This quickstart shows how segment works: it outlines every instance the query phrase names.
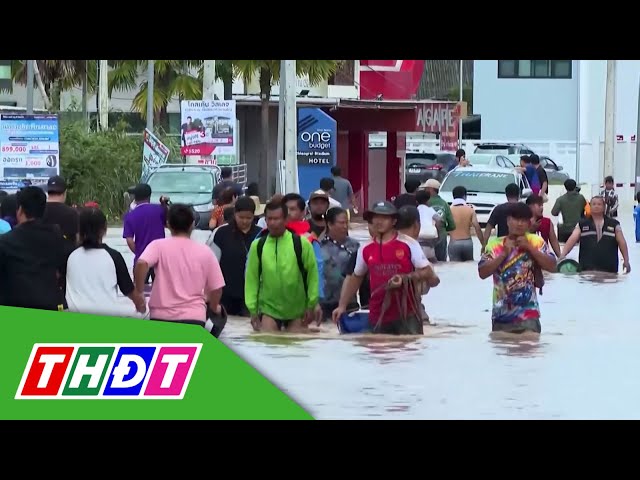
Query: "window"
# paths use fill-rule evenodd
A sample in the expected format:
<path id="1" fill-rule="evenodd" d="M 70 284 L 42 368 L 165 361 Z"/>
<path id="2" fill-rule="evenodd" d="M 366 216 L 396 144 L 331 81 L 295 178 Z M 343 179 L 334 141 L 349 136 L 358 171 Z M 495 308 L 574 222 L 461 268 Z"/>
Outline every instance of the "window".
<path id="1" fill-rule="evenodd" d="M 498 78 L 557 78 L 568 79 L 572 78 L 572 60 L 498 60 Z"/>

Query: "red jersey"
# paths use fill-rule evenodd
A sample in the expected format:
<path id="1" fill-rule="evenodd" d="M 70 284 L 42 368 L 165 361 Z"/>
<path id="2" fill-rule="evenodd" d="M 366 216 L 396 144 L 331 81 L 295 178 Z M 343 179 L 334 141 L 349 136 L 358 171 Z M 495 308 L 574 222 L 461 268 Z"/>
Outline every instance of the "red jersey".
<path id="1" fill-rule="evenodd" d="M 549 242 L 550 229 L 552 228 L 551 220 L 547 217 L 542 217 L 540 220 L 540 226 L 538 229 L 537 233 L 544 239 L 545 243 Z"/>
<path id="2" fill-rule="evenodd" d="M 379 320 L 386 291 L 383 286 L 395 275 L 409 274 L 416 269 L 424 268 L 430 265 L 419 243 L 406 235 L 397 234 L 390 240 L 381 244 L 373 239 L 358 249 L 354 274 L 358 276 L 364 276 L 368 271 L 369 275 L 370 287 L 372 293 L 369 304 L 369 317 L 371 325 L 376 325 Z M 401 317 L 400 307 L 396 301 L 392 301 L 382 319 L 382 323 L 389 323 L 397 320 Z M 409 305 L 409 312 L 411 312 L 411 305 Z"/>

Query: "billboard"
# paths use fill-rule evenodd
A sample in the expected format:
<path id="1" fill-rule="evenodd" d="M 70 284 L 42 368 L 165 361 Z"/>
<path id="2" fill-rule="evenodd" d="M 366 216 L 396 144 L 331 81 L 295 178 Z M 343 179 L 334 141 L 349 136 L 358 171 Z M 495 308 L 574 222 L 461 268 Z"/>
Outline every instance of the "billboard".
<path id="1" fill-rule="evenodd" d="M 145 129 L 144 134 L 143 154 L 142 177 L 144 179 L 154 170 L 166 163 L 170 154 L 169 148 L 165 145 L 151 132 L 147 129 Z"/>
<path id="2" fill-rule="evenodd" d="M 187 163 L 227 165 L 238 165 L 237 145 L 238 145 L 236 110 L 235 100 L 214 101 L 210 100 L 188 100 L 181 102 L 181 154 L 187 158 Z"/>
<path id="3" fill-rule="evenodd" d="M 336 163 L 337 153 L 337 121 L 319 108 L 299 108 L 298 112 L 297 133 L 297 155 L 299 184 L 300 194 L 307 200 L 311 193 L 319 188 L 320 180 L 324 177 L 332 177 L 330 170 Z"/>
<path id="4" fill-rule="evenodd" d="M 58 175 L 60 171 L 59 158 L 59 128 L 57 115 L 43 114 L 28 115 L 24 114 L 0 114 L 0 190 L 13 191 L 27 185 L 45 185 L 51 176 Z"/>

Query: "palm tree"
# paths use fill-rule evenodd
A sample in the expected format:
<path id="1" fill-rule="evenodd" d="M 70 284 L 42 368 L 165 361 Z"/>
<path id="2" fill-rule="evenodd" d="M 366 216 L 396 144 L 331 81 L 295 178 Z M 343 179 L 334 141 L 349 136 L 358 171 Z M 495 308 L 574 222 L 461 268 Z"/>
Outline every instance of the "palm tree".
<path id="1" fill-rule="evenodd" d="M 261 105 L 261 120 L 262 156 L 259 166 L 258 177 L 267 181 L 266 190 L 271 196 L 272 182 L 266 180 L 275 169 L 270 168 L 268 155 L 270 142 L 269 131 L 269 107 L 272 85 L 279 80 L 281 60 L 232 60 L 235 74 L 247 83 L 251 82 L 256 73 L 259 77 Z M 314 86 L 327 79 L 334 74 L 341 62 L 337 60 L 296 60 L 296 76 L 307 76 L 310 84 Z"/>
<path id="2" fill-rule="evenodd" d="M 155 60 L 154 65 L 154 111 L 157 123 L 168 130 L 168 121 L 167 106 L 172 99 L 177 97 L 181 100 L 193 100 L 202 98 L 202 81 L 201 76 L 202 60 Z M 132 110 L 141 114 L 142 118 L 146 120 L 147 102 L 147 79 L 140 80 L 142 73 L 147 70 L 148 60 L 115 60 L 110 62 L 109 83 L 109 96 L 115 90 L 121 91 L 138 90 L 132 102 Z"/>
<path id="3" fill-rule="evenodd" d="M 91 85 L 95 86 L 97 76 L 95 70 L 90 67 L 95 60 L 35 60 L 35 81 L 44 101 L 46 108 L 50 108 L 54 111 L 60 111 L 60 96 L 62 92 L 77 87 L 83 86 L 83 112 L 86 113 L 87 98 L 85 93 Z M 12 66 L 13 81 L 22 85 L 27 85 L 27 60 L 14 60 Z"/>

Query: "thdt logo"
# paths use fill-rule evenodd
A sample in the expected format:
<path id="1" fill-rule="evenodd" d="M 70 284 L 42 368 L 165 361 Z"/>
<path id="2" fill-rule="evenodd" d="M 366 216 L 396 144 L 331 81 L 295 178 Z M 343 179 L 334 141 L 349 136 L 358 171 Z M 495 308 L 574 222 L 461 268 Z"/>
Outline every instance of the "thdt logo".
<path id="1" fill-rule="evenodd" d="M 25 369 L 15 399 L 183 399 L 203 344 L 35 344 Z"/>

